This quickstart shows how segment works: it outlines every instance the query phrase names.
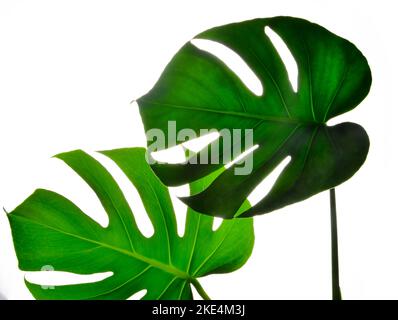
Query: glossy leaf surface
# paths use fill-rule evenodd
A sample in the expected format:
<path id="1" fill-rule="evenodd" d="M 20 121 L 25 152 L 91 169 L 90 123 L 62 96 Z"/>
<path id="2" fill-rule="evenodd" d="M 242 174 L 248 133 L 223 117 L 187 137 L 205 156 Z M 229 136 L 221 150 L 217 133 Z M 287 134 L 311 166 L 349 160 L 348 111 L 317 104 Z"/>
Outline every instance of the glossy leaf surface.
<path id="1" fill-rule="evenodd" d="M 305 199 L 322 191 L 335 187 L 351 177 L 365 161 L 369 146 L 368 136 L 362 127 L 353 123 L 343 123 L 332 126 L 327 125 L 327 121 L 356 107 L 368 93 L 371 83 L 371 72 L 365 57 L 353 44 L 320 26 L 304 20 L 288 17 L 277 17 L 266 19 L 258 19 L 214 28 L 200 34 L 195 38 L 215 41 L 233 50 L 244 60 L 258 78 L 263 86 L 263 94 L 258 96 L 252 93 L 229 67 L 215 56 L 188 43 L 174 56 L 153 88 L 138 101 L 145 129 L 159 128 L 168 136 L 168 121 L 176 121 L 176 131 L 186 128 L 192 129 L 199 137 L 201 129 L 243 129 L 253 129 L 253 143 L 260 145 L 253 153 L 253 168 L 249 175 L 236 175 L 233 170 L 238 164 L 220 173 L 207 189 L 183 200 L 192 208 L 201 213 L 231 218 L 239 211 L 241 217 L 266 213 Z M 173 186 L 192 182 L 216 171 L 224 164 L 218 164 L 153 164 L 153 169 L 165 184 Z M 287 157 L 292 158 L 278 178 L 269 193 L 258 203 L 244 212 L 239 209 L 256 186 L 265 178 Z M 293 88 L 285 65 L 274 45 L 265 33 L 265 27 L 271 28 L 285 43 L 297 63 L 298 75 L 297 93 Z M 220 153 L 225 152 L 220 141 Z"/>
<path id="2" fill-rule="evenodd" d="M 145 159 L 145 150 L 141 148 L 130 148 L 102 152 L 117 164 L 136 188 L 154 228 L 154 235 L 149 238 L 144 237 L 138 229 L 133 213 L 134 208 L 130 208 L 123 193 L 112 176 L 97 160 L 80 150 L 64 153 L 57 156 L 75 171 L 91 188 L 97 195 L 109 218 L 109 224 L 105 229 L 85 214 L 74 204 L 63 196 L 47 190 L 39 189 L 8 215 L 20 269 L 27 271 L 41 271 L 42 267 L 50 265 L 56 271 L 63 271 L 85 275 L 112 271 L 113 274 L 104 280 L 90 283 L 57 286 L 52 290 L 26 281 L 27 286 L 36 299 L 125 299 L 144 289 L 147 291 L 143 299 L 192 299 L 191 284 L 198 285 L 197 278 L 213 273 L 223 273 L 235 270 L 242 266 L 250 256 L 254 239 L 252 219 L 225 220 L 216 231 L 212 230 L 213 218 L 196 213 L 192 209 L 188 209 L 184 237 L 179 237 L 177 233 L 176 218 L 168 189 L 163 185 L 150 168 Z M 194 184 L 191 189 L 204 187 Z"/>

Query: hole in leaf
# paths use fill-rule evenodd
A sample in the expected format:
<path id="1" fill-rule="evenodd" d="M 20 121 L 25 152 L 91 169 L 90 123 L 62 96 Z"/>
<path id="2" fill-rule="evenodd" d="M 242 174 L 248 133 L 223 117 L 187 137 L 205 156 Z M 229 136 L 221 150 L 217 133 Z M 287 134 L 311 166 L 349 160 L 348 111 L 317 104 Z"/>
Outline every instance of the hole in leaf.
<path id="1" fill-rule="evenodd" d="M 135 293 L 126 300 L 140 300 L 146 295 L 147 291 L 146 289 L 143 289 Z"/>
<path id="2" fill-rule="evenodd" d="M 164 163 L 175 164 L 184 163 L 186 160 L 185 151 L 182 145 L 180 144 L 167 149 L 152 152 L 151 155 L 156 161 Z"/>
<path id="3" fill-rule="evenodd" d="M 189 196 L 189 184 L 186 184 L 181 186 L 175 187 L 169 187 L 169 192 L 170 192 L 174 210 L 176 216 L 177 224 L 177 232 L 180 237 L 183 237 L 185 230 L 186 217 L 187 207 L 180 199 L 179 201 L 179 197 L 184 197 Z"/>
<path id="4" fill-rule="evenodd" d="M 270 191 L 279 176 L 283 170 L 288 164 L 291 160 L 291 159 L 290 155 L 280 162 L 276 168 L 256 186 L 250 194 L 248 195 L 247 199 L 250 203 L 252 207 L 253 206 L 260 202 Z"/>
<path id="5" fill-rule="evenodd" d="M 348 122 L 352 121 L 352 115 L 349 113 L 345 113 L 336 116 L 328 120 L 327 119 L 326 125 L 329 127 L 337 125 L 344 122 Z M 353 112 L 357 111 L 356 110 L 352 111 Z"/>
<path id="6" fill-rule="evenodd" d="M 223 221 L 223 219 L 219 217 L 214 217 L 213 221 L 212 230 L 215 231 L 220 227 Z"/>
<path id="7" fill-rule="evenodd" d="M 176 164 L 180 164 L 185 163 L 187 159 L 187 155 L 184 148 L 185 148 L 193 152 L 199 152 L 211 143 L 219 138 L 220 134 L 214 130 L 201 136 L 182 143 L 167 149 L 152 152 L 151 155 L 155 160 L 163 163 Z"/>
<path id="8" fill-rule="evenodd" d="M 104 155 L 97 153 L 90 153 L 88 152 L 91 156 L 101 163 L 109 172 L 115 180 L 125 197 L 127 202 L 131 209 L 134 215 L 135 220 L 138 228 L 143 235 L 148 238 L 154 234 L 154 228 L 147 214 L 144 206 L 138 192 L 134 186 L 128 178 L 120 168 L 110 159 Z"/>
<path id="9" fill-rule="evenodd" d="M 45 189 L 51 190 L 65 197 L 81 209 L 81 211 L 95 221 L 105 229 L 109 223 L 109 218 L 100 201 L 94 192 L 89 186 L 89 185 L 82 180 L 83 179 L 61 160 L 54 158 L 48 162 L 45 175 L 43 175 L 44 180 L 39 186 Z"/>
<path id="10" fill-rule="evenodd" d="M 199 152 L 211 143 L 219 138 L 220 136 L 219 132 L 211 132 L 207 134 L 206 134 L 194 139 L 192 139 L 188 141 L 183 143 L 183 146 L 188 149 L 194 152 Z"/>
<path id="11" fill-rule="evenodd" d="M 258 96 L 262 95 L 264 90 L 262 84 L 256 75 L 242 58 L 235 52 L 226 46 L 220 43 L 211 40 L 201 39 L 194 39 L 190 42 L 199 49 L 211 53 L 225 63 L 240 79 L 249 90 L 254 94 Z"/>
<path id="12" fill-rule="evenodd" d="M 260 146 L 257 144 L 256 144 L 239 155 L 230 162 L 225 165 L 225 168 L 228 169 L 234 165 L 234 164 L 238 163 L 248 156 L 249 155 Z"/>
<path id="13" fill-rule="evenodd" d="M 288 77 L 294 91 L 297 92 L 298 86 L 298 70 L 297 63 L 288 47 L 281 37 L 274 31 L 270 27 L 266 26 L 264 30 L 266 34 L 272 43 L 282 60 L 288 73 Z"/>
<path id="14" fill-rule="evenodd" d="M 108 272 L 98 273 L 86 275 L 71 273 L 70 272 L 56 271 L 50 266 L 43 266 L 42 271 L 38 271 L 28 272 L 24 275 L 29 282 L 43 286 L 43 288 L 49 289 L 53 286 L 69 285 L 87 283 L 92 283 L 101 281 L 113 275 L 113 272 Z"/>

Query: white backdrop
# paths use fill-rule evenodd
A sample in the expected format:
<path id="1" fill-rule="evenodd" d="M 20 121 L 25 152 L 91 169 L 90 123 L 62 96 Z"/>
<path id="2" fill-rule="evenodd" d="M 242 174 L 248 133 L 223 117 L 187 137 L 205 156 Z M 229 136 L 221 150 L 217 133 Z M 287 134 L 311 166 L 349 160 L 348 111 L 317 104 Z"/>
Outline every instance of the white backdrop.
<path id="1" fill-rule="evenodd" d="M 10 211 L 38 187 L 50 188 L 66 196 L 95 218 L 103 221 L 105 213 L 89 188 L 60 161 L 50 157 L 56 153 L 79 148 L 89 151 L 132 146 L 144 146 L 144 134 L 136 106 L 128 103 L 150 89 L 173 54 L 197 33 L 214 26 L 253 18 L 289 15 L 305 18 L 322 25 L 356 44 L 368 59 L 373 75 L 373 85 L 369 96 L 359 107 L 335 121 L 349 120 L 363 125 L 371 138 L 371 147 L 367 162 L 353 178 L 337 188 L 341 281 L 343 297 L 347 299 L 398 299 L 398 237 L 397 172 L 394 165 L 398 160 L 395 126 L 397 117 L 396 80 L 398 50 L 394 1 L 293 1 L 282 0 L 274 1 L 154 1 L 0 0 L 0 206 Z M 201 282 L 211 297 L 221 299 L 327 299 L 331 298 L 329 211 L 328 193 L 323 193 L 303 202 L 255 219 L 256 243 L 252 257 L 244 267 L 235 273 L 205 277 Z M 23 282 L 24 273 L 19 271 L 5 214 L 0 213 L 0 294 L 9 299 L 32 299 Z"/>

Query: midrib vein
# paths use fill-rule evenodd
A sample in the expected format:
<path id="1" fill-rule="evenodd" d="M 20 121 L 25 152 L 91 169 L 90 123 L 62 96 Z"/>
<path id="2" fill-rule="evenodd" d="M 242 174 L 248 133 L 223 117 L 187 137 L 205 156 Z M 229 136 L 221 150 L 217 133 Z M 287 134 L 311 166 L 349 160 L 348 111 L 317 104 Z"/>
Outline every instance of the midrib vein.
<path id="1" fill-rule="evenodd" d="M 170 265 L 165 264 L 161 262 L 144 256 L 136 252 L 132 252 L 124 249 L 113 246 L 109 244 L 91 239 L 75 234 L 64 231 L 54 227 L 42 224 L 24 217 L 13 214 L 10 215 L 16 218 L 26 220 L 29 222 L 54 231 L 91 243 L 92 243 L 128 256 L 146 263 L 156 268 L 160 269 L 176 276 L 183 279 L 188 280 L 191 278 L 188 274 Z"/>
<path id="2" fill-rule="evenodd" d="M 151 268 L 153 266 L 148 266 L 145 268 L 137 274 L 132 277 L 123 283 L 110 290 L 104 292 L 99 294 L 87 297 L 85 297 L 86 300 L 91 299 L 96 299 L 103 296 L 108 295 L 116 291 L 129 283 L 133 281 L 137 278 L 141 276 Z"/>
<path id="3" fill-rule="evenodd" d="M 312 91 L 312 74 L 310 60 L 311 62 L 310 55 L 308 48 L 308 45 L 305 39 L 301 39 L 303 40 L 305 54 L 307 58 L 307 69 L 308 79 L 309 101 L 311 113 L 314 120 L 316 122 L 315 112 L 314 107 L 314 95 Z"/>
<path id="4" fill-rule="evenodd" d="M 197 111 L 213 113 L 224 115 L 227 115 L 247 118 L 252 119 L 259 119 L 264 121 L 277 122 L 285 123 L 302 124 L 314 124 L 314 121 L 306 121 L 298 119 L 290 118 L 277 117 L 267 116 L 256 114 L 251 114 L 233 111 L 220 110 L 214 109 L 210 109 L 202 107 L 185 106 L 181 105 L 162 103 L 158 102 L 144 99 L 140 99 L 142 102 L 155 105 L 162 105 L 167 107 L 186 110 L 193 111 Z"/>

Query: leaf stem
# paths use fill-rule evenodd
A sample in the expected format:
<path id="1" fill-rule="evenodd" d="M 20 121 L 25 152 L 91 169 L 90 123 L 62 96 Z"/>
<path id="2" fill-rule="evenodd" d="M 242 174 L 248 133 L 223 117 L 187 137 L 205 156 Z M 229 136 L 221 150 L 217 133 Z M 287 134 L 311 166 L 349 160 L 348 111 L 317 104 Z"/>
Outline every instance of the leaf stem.
<path id="1" fill-rule="evenodd" d="M 195 288 L 201 297 L 205 300 L 211 300 L 211 299 L 205 291 L 203 287 L 201 285 L 197 279 L 191 279 L 191 282 L 192 284 Z"/>
<path id="2" fill-rule="evenodd" d="M 337 226 L 336 203 L 336 199 L 335 190 L 333 187 L 330 191 L 330 204 L 331 226 L 331 247 L 332 269 L 332 294 L 333 300 L 341 300 L 341 292 L 339 282 L 339 272 L 338 249 L 338 239 Z"/>

